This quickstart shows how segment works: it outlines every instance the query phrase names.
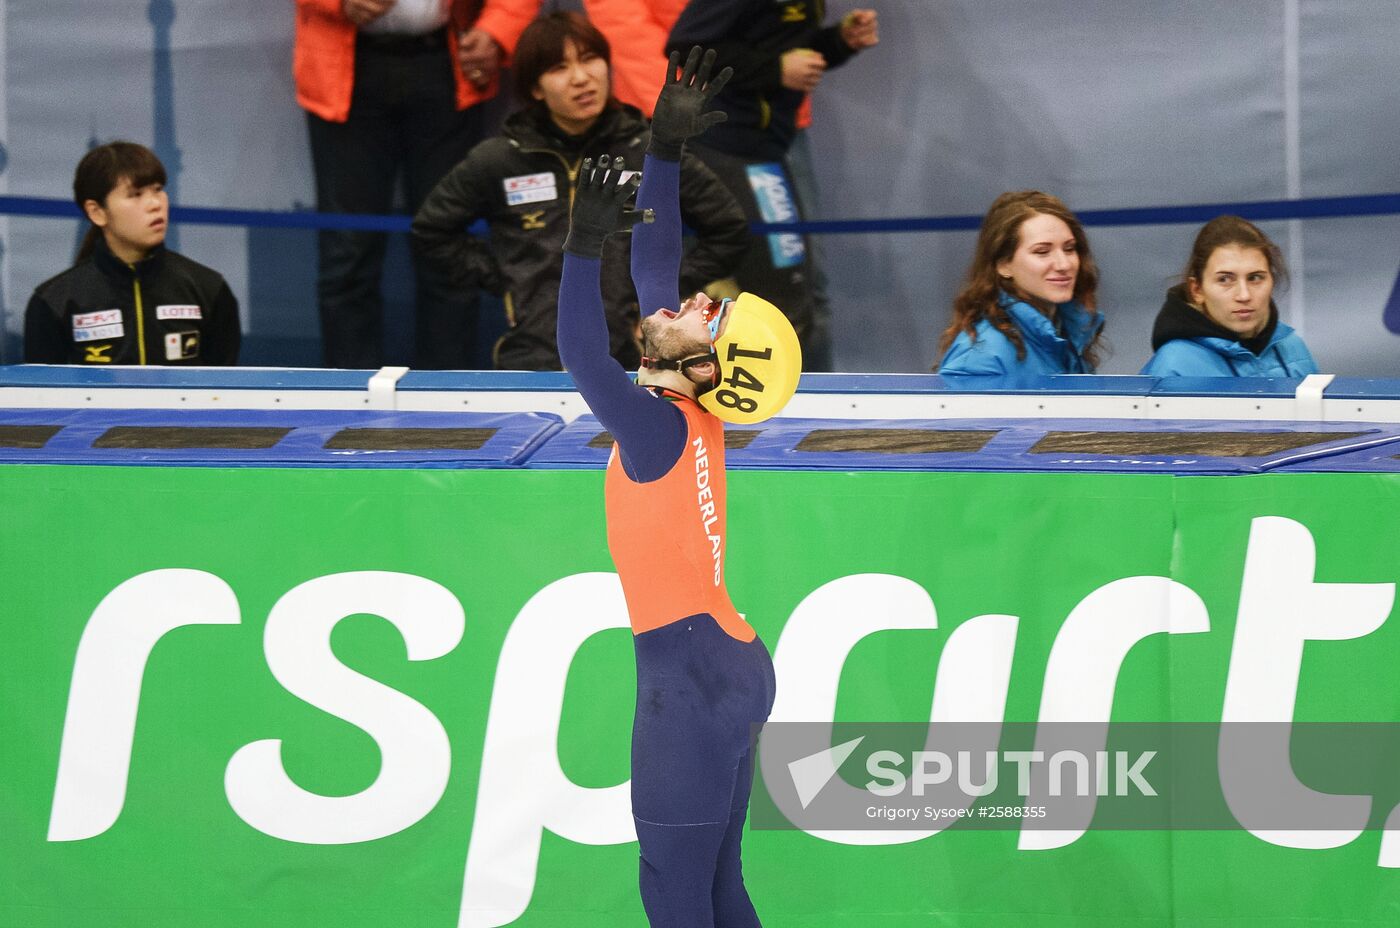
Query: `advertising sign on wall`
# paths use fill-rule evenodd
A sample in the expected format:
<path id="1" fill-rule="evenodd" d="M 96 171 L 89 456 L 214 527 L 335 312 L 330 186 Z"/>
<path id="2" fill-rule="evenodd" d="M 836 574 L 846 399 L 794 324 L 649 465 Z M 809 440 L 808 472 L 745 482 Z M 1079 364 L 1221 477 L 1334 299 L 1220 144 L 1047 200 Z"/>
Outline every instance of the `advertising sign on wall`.
<path id="1" fill-rule="evenodd" d="M 0 472 L 0 846 L 0 926 L 419 926 L 423 928 L 643 925 L 627 781 L 634 680 L 628 618 L 605 547 L 599 471 L 373 471 L 9 466 Z M 728 582 L 735 601 L 774 653 L 779 694 L 771 728 L 804 722 L 840 733 L 865 724 L 1004 725 L 1001 747 L 1041 748 L 1056 724 L 1381 723 L 1400 719 L 1393 528 L 1400 520 L 1395 477 L 1356 474 L 1178 478 L 1164 475 L 738 472 L 731 474 Z M 1327 828 L 1252 827 L 1225 786 L 1234 827 L 1112 827 L 1092 814 L 1080 826 L 967 828 L 940 822 L 783 828 L 753 810 L 744 873 L 765 925 L 1005 926 L 1393 925 L 1400 916 L 1400 824 L 1391 819 L 1400 791 L 1362 776 L 1348 748 L 1322 755 L 1300 737 L 1257 763 L 1258 775 L 1325 810 Z M 868 788 L 861 752 L 817 791 Z M 780 764 L 760 773 L 771 798 L 805 788 Z M 1124 783 L 1154 782 L 1157 766 L 1127 764 Z"/>

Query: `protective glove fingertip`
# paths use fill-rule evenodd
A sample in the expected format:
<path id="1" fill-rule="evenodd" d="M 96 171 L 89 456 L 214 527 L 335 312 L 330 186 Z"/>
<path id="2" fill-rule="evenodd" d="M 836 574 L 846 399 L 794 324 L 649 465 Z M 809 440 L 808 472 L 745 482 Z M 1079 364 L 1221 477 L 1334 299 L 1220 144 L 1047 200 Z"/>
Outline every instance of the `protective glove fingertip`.
<path id="1" fill-rule="evenodd" d="M 697 45 L 692 47 L 687 57 L 683 73 L 681 79 L 682 84 L 688 86 L 692 83 L 699 61 L 702 49 Z"/>
<path id="2" fill-rule="evenodd" d="M 722 91 L 725 86 L 731 78 L 734 70 L 730 67 L 724 67 L 710 82 L 706 89 L 707 97 L 712 97 Z"/>

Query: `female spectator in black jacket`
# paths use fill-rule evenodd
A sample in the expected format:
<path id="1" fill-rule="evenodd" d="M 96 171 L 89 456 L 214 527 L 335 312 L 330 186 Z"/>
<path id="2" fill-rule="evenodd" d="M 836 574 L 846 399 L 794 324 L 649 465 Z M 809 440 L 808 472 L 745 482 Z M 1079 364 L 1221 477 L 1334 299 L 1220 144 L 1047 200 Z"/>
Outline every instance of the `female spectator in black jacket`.
<path id="1" fill-rule="evenodd" d="M 153 152 L 136 143 L 117 141 L 94 148 L 81 161 L 74 175 L 74 199 L 92 223 L 73 267 L 38 286 L 30 301 L 25 316 L 24 356 L 27 363 L 158 365 L 233 365 L 237 361 L 241 338 L 237 302 L 222 275 L 164 247 L 169 212 L 165 169 Z"/>
<path id="2" fill-rule="evenodd" d="M 522 34 L 512 60 L 517 99 L 534 101 L 508 118 L 502 134 L 480 144 L 440 182 L 414 217 L 412 242 L 416 250 L 465 287 L 480 286 L 504 297 L 510 327 L 496 347 L 495 366 L 505 369 L 560 370 L 561 364 L 555 339 L 559 282 L 572 198 L 582 160 L 607 155 L 641 166 L 650 131 L 637 110 L 617 102 L 610 93 L 610 46 L 600 32 L 578 13 L 556 12 L 534 21 Z M 724 291 L 711 285 L 730 277 L 748 239 L 744 214 L 725 186 L 702 163 L 686 155 L 681 166 L 681 210 L 683 222 L 697 234 L 681 266 L 681 293 Z M 626 367 L 635 368 L 641 359 L 636 335 L 639 313 L 629 271 L 629 236 L 610 237 L 604 255 L 602 287 L 613 356 Z M 490 225 L 489 243 L 466 233 L 465 228 L 480 218 Z"/>

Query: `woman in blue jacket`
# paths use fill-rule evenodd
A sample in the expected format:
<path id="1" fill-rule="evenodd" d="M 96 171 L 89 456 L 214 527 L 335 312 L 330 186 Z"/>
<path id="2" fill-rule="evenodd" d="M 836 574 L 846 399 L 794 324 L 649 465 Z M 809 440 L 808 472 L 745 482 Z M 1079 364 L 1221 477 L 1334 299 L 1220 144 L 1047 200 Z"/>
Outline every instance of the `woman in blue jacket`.
<path id="1" fill-rule="evenodd" d="M 1098 271 L 1081 224 L 1060 199 L 1039 191 L 1005 192 L 994 202 L 983 220 L 974 256 L 964 286 L 954 300 L 952 321 L 939 343 L 943 356 L 937 370 L 943 375 L 991 375 L 1011 384 L 1047 374 L 1092 373 L 1097 365 L 1103 318 L 1095 309 Z"/>
<path id="2" fill-rule="evenodd" d="M 1170 289 L 1155 322 L 1152 337 L 1154 354 L 1141 373 L 1156 376 L 1233 377 L 1301 377 L 1319 370 L 1301 337 L 1281 320 L 1271 297 L 1276 282 L 1287 275 L 1280 249 L 1259 229 L 1240 217 L 1225 215 L 1209 221 L 1198 233 L 1181 283 Z"/>

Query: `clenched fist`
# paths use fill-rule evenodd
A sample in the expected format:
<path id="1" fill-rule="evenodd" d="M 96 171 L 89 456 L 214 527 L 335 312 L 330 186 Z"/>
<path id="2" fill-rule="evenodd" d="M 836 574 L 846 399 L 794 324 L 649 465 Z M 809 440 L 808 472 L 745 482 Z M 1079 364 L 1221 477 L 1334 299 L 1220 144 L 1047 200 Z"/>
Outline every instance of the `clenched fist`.
<path id="1" fill-rule="evenodd" d="M 493 80 L 500 68 L 502 54 L 499 46 L 491 35 L 481 29 L 477 28 L 462 33 L 459 38 L 457 55 L 459 68 L 465 77 L 478 88 L 484 88 Z"/>
<path id="2" fill-rule="evenodd" d="M 810 94 L 818 85 L 826 68 L 825 57 L 813 49 L 797 48 L 783 53 L 780 60 L 781 68 L 781 83 L 784 88 Z"/>
<path id="3" fill-rule="evenodd" d="M 857 9 L 843 16 L 840 25 L 840 35 L 845 44 L 855 52 L 879 44 L 877 11 L 869 9 Z"/>

